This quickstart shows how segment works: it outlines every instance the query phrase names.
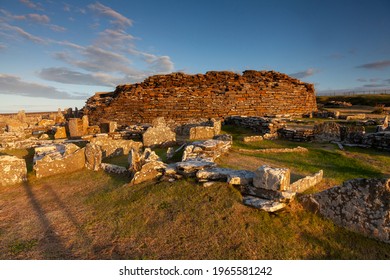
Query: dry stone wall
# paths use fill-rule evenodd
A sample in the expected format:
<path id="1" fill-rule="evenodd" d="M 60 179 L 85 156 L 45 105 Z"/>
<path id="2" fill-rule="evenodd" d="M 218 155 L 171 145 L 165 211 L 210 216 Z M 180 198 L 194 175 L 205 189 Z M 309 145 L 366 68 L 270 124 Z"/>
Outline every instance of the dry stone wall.
<path id="1" fill-rule="evenodd" d="M 93 97 L 89 98 L 83 112 L 88 115 L 92 124 L 109 121 L 115 121 L 120 125 L 126 125 L 140 123 L 150 123 L 155 117 L 164 117 L 180 123 L 185 123 L 192 119 L 207 118 L 221 119 L 230 116 L 237 115 L 258 116 L 288 114 L 307 114 L 317 110 L 314 88 L 312 84 L 305 83 L 281 73 L 270 71 L 244 71 L 242 75 L 231 72 L 223 71 L 219 72 L 213 71 L 202 74 L 190 75 L 182 73 L 174 73 L 167 75 L 158 75 L 147 78 L 145 82 L 118 86 L 113 93 L 96 93 Z"/>

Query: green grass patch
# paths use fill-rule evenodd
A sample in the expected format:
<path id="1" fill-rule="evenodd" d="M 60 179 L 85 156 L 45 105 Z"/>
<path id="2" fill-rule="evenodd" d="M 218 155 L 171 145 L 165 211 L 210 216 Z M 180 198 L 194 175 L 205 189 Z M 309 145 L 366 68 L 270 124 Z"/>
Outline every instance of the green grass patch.
<path id="1" fill-rule="evenodd" d="M 37 239 L 34 239 L 30 240 L 17 240 L 10 244 L 9 249 L 11 253 L 15 255 L 19 254 L 23 252 L 27 252 L 31 250 L 36 246 L 38 245 L 38 241 Z"/>

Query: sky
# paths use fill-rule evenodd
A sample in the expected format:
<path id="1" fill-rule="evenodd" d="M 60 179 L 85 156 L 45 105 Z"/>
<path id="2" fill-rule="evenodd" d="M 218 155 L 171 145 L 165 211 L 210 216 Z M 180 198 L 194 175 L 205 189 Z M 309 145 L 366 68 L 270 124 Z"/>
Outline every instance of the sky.
<path id="1" fill-rule="evenodd" d="M 226 70 L 240 73 L 245 70 L 275 70 L 314 84 L 317 94 L 337 91 L 368 91 L 390 89 L 390 0 L 351 1 L 283 0 L 274 1 L 250 0 L 163 0 L 111 0 L 90 1 L 86 0 L 0 0 L 0 112 L 35 111 L 55 111 L 59 108 L 83 107 L 87 98 L 100 91 L 113 91 L 118 84 L 141 82 L 150 75 L 180 72 L 192 74 Z"/>

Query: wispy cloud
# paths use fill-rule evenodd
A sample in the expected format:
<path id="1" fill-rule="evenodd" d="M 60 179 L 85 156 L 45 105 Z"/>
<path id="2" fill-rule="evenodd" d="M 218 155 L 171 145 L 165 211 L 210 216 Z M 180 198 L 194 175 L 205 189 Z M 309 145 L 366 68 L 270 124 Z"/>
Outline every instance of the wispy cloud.
<path id="1" fill-rule="evenodd" d="M 36 3 L 30 0 L 19 0 L 19 2 L 23 3 L 23 4 L 32 9 L 39 10 L 43 10 L 43 8 L 41 4 L 40 3 Z"/>
<path id="2" fill-rule="evenodd" d="M 6 49 L 7 47 L 7 46 L 1 43 L 0 44 L 0 50 Z"/>
<path id="3" fill-rule="evenodd" d="M 390 60 L 381 60 L 383 61 L 378 61 L 370 63 L 360 65 L 355 68 L 358 68 L 370 69 L 377 70 L 381 70 L 390 67 Z"/>
<path id="4" fill-rule="evenodd" d="M 114 87 L 120 83 L 122 83 L 124 78 L 122 77 L 119 78 L 105 73 L 82 73 L 78 71 L 75 71 L 65 67 L 51 67 L 42 69 L 38 74 L 39 77 L 46 80 L 53 81 L 66 84 L 73 84 L 84 85 L 99 86 Z"/>
<path id="5" fill-rule="evenodd" d="M 38 44 L 46 44 L 47 42 L 46 40 L 37 36 L 31 34 L 19 27 L 12 25 L 6 24 L 2 24 L 1 26 L 0 24 L 0 29 L 13 31 L 18 35 L 23 38 Z"/>
<path id="6" fill-rule="evenodd" d="M 312 68 L 311 68 L 307 69 L 307 70 L 294 73 L 293 73 L 289 75 L 298 79 L 300 79 L 308 77 L 320 72 L 318 69 Z"/>
<path id="7" fill-rule="evenodd" d="M 46 15 L 34 14 L 28 14 L 27 17 L 33 21 L 40 23 L 44 23 L 45 24 L 50 22 L 50 18 Z"/>
<path id="8" fill-rule="evenodd" d="M 15 15 L 3 9 L 0 9 L 0 13 L 4 15 L 4 17 L 3 21 L 10 23 L 14 22 L 15 21 L 28 21 L 44 25 L 48 27 L 52 30 L 58 32 L 62 32 L 66 30 L 66 28 L 50 23 L 50 17 L 44 14 L 40 14 L 32 13 L 24 15 Z"/>
<path id="9" fill-rule="evenodd" d="M 22 96 L 41 97 L 52 99 L 75 99 L 82 100 L 86 98 L 86 96 L 78 95 L 73 95 L 66 92 L 60 91 L 53 87 L 36 83 L 24 81 L 19 77 L 14 75 L 2 74 L 0 72 L 0 94 L 13 94 Z"/>
<path id="10" fill-rule="evenodd" d="M 90 10 L 100 15 L 114 19 L 109 22 L 109 26 L 105 25 L 106 28 L 97 33 L 96 39 L 89 45 L 83 46 L 67 41 L 54 41 L 56 43 L 70 48 L 53 54 L 54 58 L 65 62 L 75 70 L 64 68 L 58 68 L 52 73 L 43 70 L 39 73 L 41 78 L 62 83 L 70 83 L 90 85 L 93 83 L 100 85 L 112 86 L 121 83 L 131 83 L 140 81 L 151 75 L 156 74 L 171 73 L 174 69 L 174 65 L 170 57 L 157 55 L 139 50 L 136 47 L 137 38 L 128 33 L 126 29 L 132 25 L 132 21 L 112 9 L 97 2 L 88 6 Z M 67 76 L 61 79 L 60 75 Z M 106 76 L 101 75 L 106 72 Z"/>
<path id="11" fill-rule="evenodd" d="M 88 8 L 100 15 L 113 19 L 110 22 L 121 27 L 125 27 L 132 26 L 132 20 L 128 18 L 117 12 L 109 7 L 105 6 L 102 4 L 98 2 L 96 2 L 96 3 L 88 5 Z"/>

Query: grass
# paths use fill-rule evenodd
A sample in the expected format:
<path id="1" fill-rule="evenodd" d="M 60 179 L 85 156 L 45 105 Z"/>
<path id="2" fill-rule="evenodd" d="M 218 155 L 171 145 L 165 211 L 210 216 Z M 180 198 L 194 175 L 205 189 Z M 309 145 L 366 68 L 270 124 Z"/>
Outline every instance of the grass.
<path id="1" fill-rule="evenodd" d="M 341 96 L 317 96 L 317 103 L 325 103 L 331 101 L 342 101 L 349 102 L 354 105 L 374 106 L 378 104 L 385 104 L 386 107 L 390 107 L 390 94 L 367 94 L 365 95 Z"/>
<path id="2" fill-rule="evenodd" d="M 390 255 L 390 245 L 379 242 L 348 231 L 336 226 L 331 222 L 304 210 L 298 202 L 294 202 L 284 211 L 277 214 L 271 214 L 244 206 L 241 202 L 241 196 L 238 190 L 224 183 L 219 183 L 208 188 L 202 187 L 192 180 L 184 180 L 173 183 L 163 182 L 142 184 L 131 187 L 125 184 L 126 179 L 119 176 L 113 177 L 101 172 L 92 172 L 84 170 L 65 176 L 55 176 L 37 181 L 30 185 L 3 189 L 0 191 L 10 193 L 6 202 L 2 197 L 3 213 L 0 223 L 2 229 L 0 259 L 258 259 L 388 259 Z M 79 178 L 83 178 L 82 185 Z"/>
<path id="3" fill-rule="evenodd" d="M 58 175 L 41 179 L 31 179 L 28 183 L 0 188 L 0 259 L 390 259 L 390 244 L 383 243 L 346 230 L 335 225 L 331 222 L 303 209 L 299 202 L 294 201 L 284 210 L 275 214 L 260 211 L 243 205 L 241 195 L 237 189 L 224 183 L 218 183 L 206 189 L 191 179 L 172 182 L 150 182 L 132 186 L 128 186 L 128 178 L 117 175 L 83 170 L 66 175 Z M 262 164 L 291 167 L 294 180 L 323 168 L 325 179 L 319 189 L 329 187 L 355 177 L 388 177 L 390 173 L 390 154 L 380 151 L 349 148 L 341 152 L 333 144 L 293 143 L 278 140 L 249 143 L 242 143 L 242 134 L 250 135 L 255 133 L 240 128 L 224 127 L 224 131 L 232 133 L 235 140 L 232 152 L 219 159 L 221 165 L 254 170 Z M 308 148 L 310 152 L 301 154 L 255 154 L 239 152 L 238 147 L 248 149 L 294 147 L 299 144 Z M 27 151 L 8 151 L 23 157 L 28 155 Z M 123 162 L 127 157 L 120 157 L 112 161 Z"/>

